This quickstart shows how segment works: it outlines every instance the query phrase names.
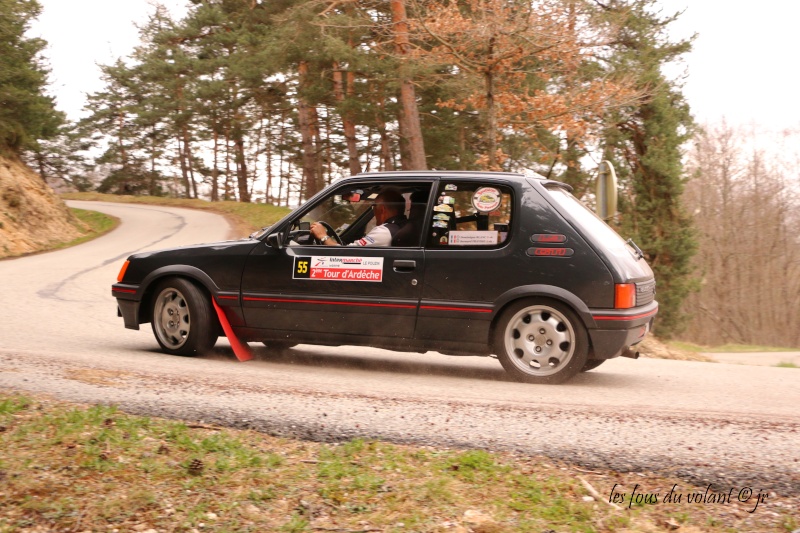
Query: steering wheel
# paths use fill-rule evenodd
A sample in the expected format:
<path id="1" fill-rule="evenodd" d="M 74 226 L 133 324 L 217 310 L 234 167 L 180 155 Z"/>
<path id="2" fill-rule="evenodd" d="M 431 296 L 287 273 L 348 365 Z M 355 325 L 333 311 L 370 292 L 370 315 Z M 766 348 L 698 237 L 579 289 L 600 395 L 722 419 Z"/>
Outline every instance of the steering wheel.
<path id="1" fill-rule="evenodd" d="M 318 223 L 322 225 L 326 230 L 327 235 L 332 238 L 336 241 L 339 246 L 344 245 L 340 237 L 335 231 L 327 222 L 323 221 L 318 221 Z M 315 237 L 315 244 L 323 244 L 320 242 Z"/>

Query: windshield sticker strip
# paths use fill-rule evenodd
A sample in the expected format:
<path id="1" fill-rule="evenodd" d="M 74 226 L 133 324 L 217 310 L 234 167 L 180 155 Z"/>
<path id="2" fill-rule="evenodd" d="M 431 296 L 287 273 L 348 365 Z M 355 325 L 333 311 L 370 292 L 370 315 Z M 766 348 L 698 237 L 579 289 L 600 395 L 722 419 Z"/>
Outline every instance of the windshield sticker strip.
<path id="1" fill-rule="evenodd" d="M 350 256 L 346 257 L 328 256 L 303 256 L 294 258 L 292 279 L 324 280 L 333 281 L 383 282 L 383 271 L 384 257 L 362 257 Z"/>

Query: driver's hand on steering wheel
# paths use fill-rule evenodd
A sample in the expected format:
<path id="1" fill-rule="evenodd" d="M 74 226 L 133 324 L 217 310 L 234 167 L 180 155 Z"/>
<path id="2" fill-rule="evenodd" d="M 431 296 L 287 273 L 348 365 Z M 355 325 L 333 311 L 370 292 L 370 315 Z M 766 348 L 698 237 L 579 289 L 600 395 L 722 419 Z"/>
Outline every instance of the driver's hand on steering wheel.
<path id="1" fill-rule="evenodd" d="M 337 245 L 335 239 L 329 237 L 327 233 L 327 229 L 323 225 L 318 222 L 314 222 L 310 227 L 311 234 L 313 235 L 316 240 L 326 245 Z"/>

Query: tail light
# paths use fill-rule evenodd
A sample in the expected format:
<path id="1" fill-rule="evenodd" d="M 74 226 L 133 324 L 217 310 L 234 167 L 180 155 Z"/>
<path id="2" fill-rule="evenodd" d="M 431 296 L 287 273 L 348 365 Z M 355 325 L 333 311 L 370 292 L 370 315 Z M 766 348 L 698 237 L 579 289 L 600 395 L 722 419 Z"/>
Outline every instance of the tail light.
<path id="1" fill-rule="evenodd" d="M 636 306 L 636 285 L 631 283 L 626 284 L 615 284 L 615 302 L 614 309 L 628 309 Z"/>

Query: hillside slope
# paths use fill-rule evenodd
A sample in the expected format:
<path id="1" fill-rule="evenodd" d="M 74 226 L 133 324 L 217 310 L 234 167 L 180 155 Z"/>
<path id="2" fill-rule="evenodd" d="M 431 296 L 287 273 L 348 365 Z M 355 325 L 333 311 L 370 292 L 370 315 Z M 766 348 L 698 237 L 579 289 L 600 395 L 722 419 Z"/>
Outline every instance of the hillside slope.
<path id="1" fill-rule="evenodd" d="M 81 236 L 80 223 L 72 214 L 62 201 L 42 180 L 39 176 L 19 161 L 0 156 L 0 258 L 14 256 L 48 249 Z"/>

